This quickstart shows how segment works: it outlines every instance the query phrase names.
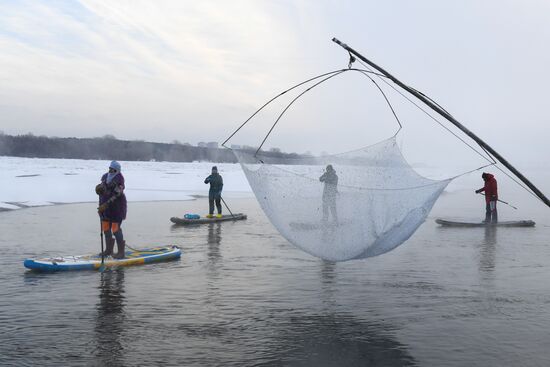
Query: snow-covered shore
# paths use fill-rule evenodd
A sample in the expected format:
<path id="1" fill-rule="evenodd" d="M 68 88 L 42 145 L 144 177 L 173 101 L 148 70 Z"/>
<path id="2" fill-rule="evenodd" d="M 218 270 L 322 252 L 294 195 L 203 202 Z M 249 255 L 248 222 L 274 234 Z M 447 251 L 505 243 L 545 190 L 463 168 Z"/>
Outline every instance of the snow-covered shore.
<path id="1" fill-rule="evenodd" d="M 61 203 L 94 202 L 98 199 L 94 189 L 101 177 L 107 170 L 110 161 L 96 160 L 54 159 L 9 157 L 1 156 L 0 161 L 0 208 L 8 210 L 31 206 L 51 205 Z M 195 195 L 208 195 L 208 186 L 203 183 L 204 179 L 210 172 L 212 166 L 216 164 L 224 180 L 224 193 L 225 197 L 240 196 L 252 196 L 252 192 L 239 164 L 213 163 L 209 162 L 191 163 L 165 162 L 127 162 L 121 161 L 122 171 L 126 180 L 126 196 L 129 201 L 190 200 Z"/>
<path id="2" fill-rule="evenodd" d="M 0 156 L 0 211 L 33 206 L 52 205 L 62 203 L 93 202 L 98 201 L 94 190 L 101 177 L 107 170 L 110 161 L 96 160 L 27 158 Z M 208 186 L 203 183 L 204 179 L 210 172 L 213 165 L 217 166 L 224 179 L 224 196 L 229 198 L 234 197 L 253 197 L 253 193 L 239 164 L 200 162 L 190 163 L 168 162 L 151 162 L 121 161 L 123 174 L 126 180 L 126 196 L 129 201 L 191 200 L 197 195 L 208 195 Z M 481 173 L 477 171 L 452 181 L 445 191 L 450 193 L 462 190 L 472 191 L 482 186 Z M 533 169 L 523 172 L 544 190 L 550 183 L 549 169 Z M 511 191 L 522 191 L 516 184 L 502 175 L 498 175 L 499 189 L 506 196 L 510 196 Z M 416 169 L 421 174 L 431 178 L 442 179 L 452 176 L 428 167 Z M 488 172 L 494 172 L 494 168 L 489 167 Z"/>

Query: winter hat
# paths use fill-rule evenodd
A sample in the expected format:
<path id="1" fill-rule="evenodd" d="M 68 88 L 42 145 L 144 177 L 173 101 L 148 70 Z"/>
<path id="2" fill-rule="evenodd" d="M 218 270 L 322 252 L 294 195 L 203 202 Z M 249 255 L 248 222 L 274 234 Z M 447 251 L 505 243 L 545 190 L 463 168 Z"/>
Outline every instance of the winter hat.
<path id="1" fill-rule="evenodd" d="M 109 166 L 109 168 L 111 168 L 117 171 L 118 172 L 119 172 L 121 171 L 121 167 L 120 163 L 116 161 L 112 161 Z"/>
<path id="2" fill-rule="evenodd" d="M 212 169 L 213 174 L 215 171 L 217 173 L 218 172 L 217 167 L 218 166 L 213 166 Z"/>

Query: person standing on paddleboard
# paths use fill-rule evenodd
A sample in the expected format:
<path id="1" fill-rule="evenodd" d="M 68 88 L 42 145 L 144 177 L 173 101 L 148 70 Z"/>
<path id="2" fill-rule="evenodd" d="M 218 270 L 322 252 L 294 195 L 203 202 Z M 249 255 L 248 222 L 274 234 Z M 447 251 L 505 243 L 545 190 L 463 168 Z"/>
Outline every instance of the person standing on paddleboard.
<path id="1" fill-rule="evenodd" d="M 337 189 L 338 181 L 338 177 L 332 165 L 328 164 L 325 171 L 319 179 L 324 185 L 322 199 L 322 207 L 323 215 L 322 219 L 326 222 L 328 220 L 329 208 L 331 213 L 333 220 L 336 224 L 337 220 L 336 197 L 338 193 Z"/>
<path id="2" fill-rule="evenodd" d="M 497 182 L 493 174 L 483 172 L 482 177 L 484 181 L 484 187 L 479 189 L 474 192 L 478 193 L 485 192 L 486 210 L 486 216 L 484 222 L 487 223 L 497 223 L 498 219 L 497 210 L 497 206 L 496 206 L 498 199 Z"/>
<path id="3" fill-rule="evenodd" d="M 121 171 L 121 165 L 116 161 L 112 161 L 109 166 L 109 171 L 102 176 L 101 183 L 96 186 L 96 192 L 99 196 L 99 203 L 98 212 L 100 216 L 102 225 L 102 230 L 105 236 L 106 246 L 104 256 L 113 256 L 113 258 L 122 259 L 125 255 L 125 243 L 121 226 L 122 221 L 126 218 L 127 210 L 127 201 L 124 193 L 125 181 Z M 113 255 L 113 251 L 115 239 L 117 244 L 117 253 Z"/>
<path id="4" fill-rule="evenodd" d="M 216 166 L 212 166 L 211 175 L 208 176 L 204 181 L 205 184 L 210 184 L 209 195 L 209 214 L 205 217 L 209 218 L 213 218 L 214 208 L 214 203 L 216 204 L 217 212 L 218 212 L 217 217 L 220 218 L 222 217 L 221 194 L 223 187 L 223 180 L 221 175 L 219 174 Z"/>

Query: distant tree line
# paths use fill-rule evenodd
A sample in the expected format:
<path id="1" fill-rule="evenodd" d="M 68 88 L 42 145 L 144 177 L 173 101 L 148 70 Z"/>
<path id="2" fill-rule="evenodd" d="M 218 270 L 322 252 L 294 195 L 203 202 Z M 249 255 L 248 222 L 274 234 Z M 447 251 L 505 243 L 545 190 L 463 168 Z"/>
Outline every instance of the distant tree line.
<path id="1" fill-rule="evenodd" d="M 236 163 L 237 159 L 231 149 L 221 148 L 211 148 L 194 146 L 176 141 L 172 143 L 157 143 L 141 141 L 134 141 L 120 140 L 111 135 L 94 138 L 65 138 L 41 136 L 30 134 L 12 136 L 0 133 L 0 156 L 32 157 L 39 158 L 93 159 L 104 160 L 149 161 L 153 160 L 158 161 L 186 162 L 201 161 L 206 161 L 224 163 Z M 283 153 L 276 148 L 264 153 L 276 158 L 293 157 L 298 157 L 296 153 L 289 154 Z M 244 148 L 254 150 L 253 146 Z"/>

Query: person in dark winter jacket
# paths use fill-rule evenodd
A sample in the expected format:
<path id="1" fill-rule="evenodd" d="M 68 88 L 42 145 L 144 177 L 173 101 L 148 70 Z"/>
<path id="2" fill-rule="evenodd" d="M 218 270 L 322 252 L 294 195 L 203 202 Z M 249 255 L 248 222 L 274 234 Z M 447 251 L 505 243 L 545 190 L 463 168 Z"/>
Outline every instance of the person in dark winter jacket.
<path id="1" fill-rule="evenodd" d="M 322 207 L 323 213 L 323 222 L 328 220 L 329 209 L 333 220 L 337 223 L 337 219 L 336 198 L 338 193 L 337 189 L 338 181 L 338 177 L 332 165 L 327 165 L 326 169 L 322 176 L 318 179 L 322 182 L 324 182 L 323 195 L 322 194 L 323 203 Z"/>
<path id="2" fill-rule="evenodd" d="M 101 183 L 96 186 L 96 192 L 99 196 L 99 205 L 98 212 L 100 216 L 102 225 L 102 230 L 105 236 L 106 248 L 103 254 L 105 257 L 110 255 L 116 258 L 124 258 L 125 254 L 125 243 L 121 227 L 122 221 L 126 218 L 127 210 L 127 201 L 124 193 L 125 181 L 121 171 L 121 165 L 116 161 L 112 161 L 109 167 L 109 171 L 102 176 Z M 113 254 L 115 239 L 117 244 L 117 253 Z"/>
<path id="3" fill-rule="evenodd" d="M 213 217 L 214 209 L 214 202 L 218 211 L 217 217 L 222 217 L 221 194 L 223 187 L 223 180 L 221 175 L 219 174 L 216 166 L 212 166 L 211 175 L 208 176 L 204 181 L 205 184 L 210 184 L 209 195 L 209 214 L 207 215 L 208 219 Z"/>
<path id="4" fill-rule="evenodd" d="M 497 182 L 493 174 L 482 172 L 482 177 L 484 181 L 484 187 L 481 188 L 475 191 L 477 193 L 485 192 L 486 210 L 486 216 L 484 222 L 487 223 L 491 222 L 495 224 L 498 220 L 497 209 L 496 203 L 497 205 L 498 197 Z"/>

